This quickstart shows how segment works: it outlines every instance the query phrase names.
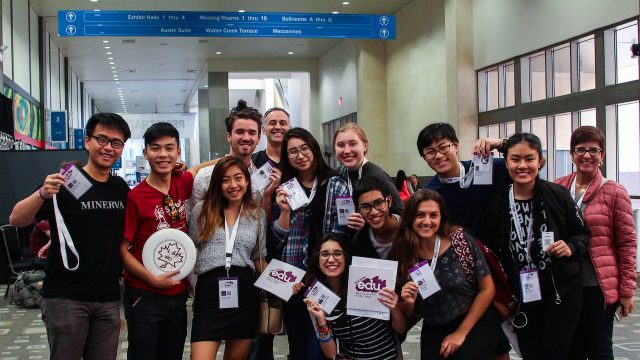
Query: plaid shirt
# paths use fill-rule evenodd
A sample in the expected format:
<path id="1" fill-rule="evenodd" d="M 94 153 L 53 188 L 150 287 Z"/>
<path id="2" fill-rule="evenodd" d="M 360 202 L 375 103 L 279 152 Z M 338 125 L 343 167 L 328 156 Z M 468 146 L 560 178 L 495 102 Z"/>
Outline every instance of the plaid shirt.
<path id="1" fill-rule="evenodd" d="M 273 228 L 275 234 L 276 248 L 282 249 L 281 260 L 282 261 L 303 269 L 307 269 L 308 249 L 310 226 L 311 220 L 306 211 L 307 206 L 304 206 L 290 213 L 290 225 L 288 231 L 279 226 L 278 221 L 280 210 L 279 208 L 273 212 L 274 223 Z M 323 225 L 323 235 L 331 232 L 343 234 L 346 233 L 347 227 L 338 225 L 336 198 L 339 196 L 349 196 L 349 191 L 347 183 L 339 176 L 334 176 L 328 180 L 325 205 L 325 211 Z"/>

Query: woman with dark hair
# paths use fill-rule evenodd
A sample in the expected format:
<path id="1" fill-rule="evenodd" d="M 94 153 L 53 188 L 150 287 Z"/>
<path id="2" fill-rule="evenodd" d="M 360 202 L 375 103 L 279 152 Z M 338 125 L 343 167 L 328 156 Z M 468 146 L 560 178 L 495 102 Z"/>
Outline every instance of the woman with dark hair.
<path id="1" fill-rule="evenodd" d="M 373 318 L 348 315 L 346 311 L 347 284 L 348 276 L 347 266 L 350 262 L 350 257 L 341 238 L 335 234 L 329 233 L 320 241 L 316 245 L 315 249 L 310 258 L 309 270 L 306 278 L 308 284 L 315 280 L 326 286 L 342 299 L 331 314 L 326 315 L 317 302 L 309 298 L 304 299 L 309 314 L 316 319 L 318 336 L 324 355 L 330 359 L 334 359 L 339 355 L 346 359 L 398 359 L 401 352 L 400 345 L 393 331 L 402 332 L 404 329 L 404 315 L 396 308 L 398 297 L 394 290 L 389 288 L 383 288 L 378 294 L 379 301 L 391 310 L 391 320 L 387 321 Z M 340 350 L 338 355 L 338 345 Z"/>
<path id="2" fill-rule="evenodd" d="M 587 249 L 590 233 L 568 191 L 561 186 L 539 179 L 538 175 L 545 162 L 540 139 L 533 134 L 519 133 L 509 137 L 504 146 L 506 165 L 512 183 L 490 202 L 486 210 L 485 222 L 481 235 L 483 242 L 496 254 L 503 266 L 512 289 L 519 295 L 516 315 L 511 321 L 515 330 L 523 359 L 567 359 L 582 306 L 581 275 L 581 258 Z"/>
<path id="3" fill-rule="evenodd" d="M 227 156 L 219 161 L 213 171 L 209 187 L 203 200 L 195 205 L 189 227 L 189 233 L 196 244 L 198 249 L 194 271 L 198 276 L 193 306 L 193 319 L 191 339 L 192 359 L 213 359 L 220 346 L 220 341 L 225 340 L 225 359 L 245 359 L 248 355 L 252 340 L 255 336 L 257 327 L 259 297 L 256 289 L 253 285 L 257 271 L 261 271 L 265 264 L 260 264 L 259 249 L 260 244 L 265 250 L 265 214 L 252 197 L 251 190 L 251 179 L 247 168 L 239 157 Z M 222 303 L 219 286 L 231 286 L 230 291 L 237 293 L 237 304 Z"/>
<path id="4" fill-rule="evenodd" d="M 406 282 L 402 288 L 403 310 L 408 317 L 418 312 L 423 316 L 423 323 L 420 342 L 421 352 L 421 359 L 488 359 L 496 348 L 499 336 L 499 316 L 493 307 L 489 308 L 495 293 L 494 285 L 489 269 L 482 252 L 478 247 L 475 240 L 461 228 L 451 224 L 446 207 L 440 195 L 432 190 L 418 190 L 406 201 L 398 236 L 391 252 L 391 258 L 399 261 L 399 282 Z M 425 260 L 429 261 L 431 268 L 441 289 L 426 298 L 419 298 L 418 285 L 409 279 L 409 269 Z"/>
<path id="5" fill-rule="evenodd" d="M 287 200 L 287 191 L 281 187 L 277 191 L 276 202 L 279 209 L 274 209 L 274 230 L 277 246 L 281 251 L 281 260 L 302 269 L 307 269 L 307 254 L 324 235 L 330 232 L 345 234 L 347 226 L 339 226 L 336 201 L 339 196 L 349 196 L 347 183 L 332 169 L 324 161 L 318 142 L 306 129 L 294 128 L 285 133 L 281 151 L 282 184 L 295 178 L 300 184 L 309 199 L 308 203 L 293 211 Z M 301 296 L 296 295 L 291 298 L 285 307 L 284 316 L 289 342 L 290 356 L 295 359 L 322 358 L 320 350 L 311 323 Z M 312 347 L 310 352 L 310 339 Z"/>
<path id="6" fill-rule="evenodd" d="M 412 193 L 409 189 L 407 182 L 407 178 L 406 173 L 402 170 L 398 170 L 395 181 L 395 185 L 397 192 L 398 190 L 399 195 L 403 202 L 406 202 L 409 197 L 410 197 Z"/>
<path id="7" fill-rule="evenodd" d="M 582 260 L 583 265 L 582 278 L 583 305 L 579 323 L 573 341 L 571 359 L 613 359 L 612 338 L 614 313 L 619 305 L 621 316 L 627 316 L 633 309 L 633 297 L 636 286 L 636 240 L 630 198 L 623 186 L 615 181 L 604 178 L 600 170 L 605 156 L 605 138 L 602 131 L 592 126 L 582 126 L 573 131 L 570 142 L 572 159 L 577 171 L 555 181 L 570 190 L 571 195 L 582 211 L 584 218 L 592 233 L 588 249 Z"/>

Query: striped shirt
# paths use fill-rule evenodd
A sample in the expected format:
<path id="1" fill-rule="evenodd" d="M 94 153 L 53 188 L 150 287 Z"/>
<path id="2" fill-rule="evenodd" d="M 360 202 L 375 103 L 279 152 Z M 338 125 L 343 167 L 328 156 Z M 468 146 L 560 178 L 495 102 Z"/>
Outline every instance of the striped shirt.
<path id="1" fill-rule="evenodd" d="M 347 315 L 343 310 L 335 309 L 328 319 L 331 325 L 334 339 L 336 338 L 340 355 L 348 359 L 362 359 L 393 360 L 398 359 L 399 345 L 393 332 L 390 321 L 387 321 L 365 317 Z"/>

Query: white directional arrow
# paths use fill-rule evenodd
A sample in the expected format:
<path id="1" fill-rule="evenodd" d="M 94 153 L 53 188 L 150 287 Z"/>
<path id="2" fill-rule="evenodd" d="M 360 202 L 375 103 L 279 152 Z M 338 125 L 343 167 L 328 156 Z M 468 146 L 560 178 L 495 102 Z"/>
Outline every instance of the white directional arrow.
<path id="1" fill-rule="evenodd" d="M 76 16 L 74 12 L 68 12 L 66 15 L 66 20 L 70 22 L 74 22 L 76 20 Z"/>
<path id="2" fill-rule="evenodd" d="M 389 30 L 388 30 L 384 28 L 380 30 L 380 33 L 381 37 L 386 38 L 389 36 Z"/>
<path id="3" fill-rule="evenodd" d="M 73 25 L 69 25 L 66 27 L 66 31 L 68 35 L 74 35 L 76 32 L 76 27 Z"/>

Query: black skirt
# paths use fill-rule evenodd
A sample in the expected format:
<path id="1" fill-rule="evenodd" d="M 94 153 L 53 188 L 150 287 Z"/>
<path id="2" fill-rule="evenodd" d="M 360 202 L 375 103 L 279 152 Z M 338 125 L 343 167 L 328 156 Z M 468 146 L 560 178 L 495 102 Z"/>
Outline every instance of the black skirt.
<path id="1" fill-rule="evenodd" d="M 233 339 L 251 339 L 255 337 L 259 315 L 259 296 L 258 289 L 253 285 L 255 281 L 254 271 L 248 267 L 237 267 L 233 266 L 228 274 L 232 277 L 238 277 L 238 291 L 239 295 L 237 308 L 220 309 L 219 304 L 218 278 L 227 276 L 224 267 L 216 268 L 198 276 L 193 305 L 193 314 L 191 342 L 208 341 L 217 341 Z"/>

